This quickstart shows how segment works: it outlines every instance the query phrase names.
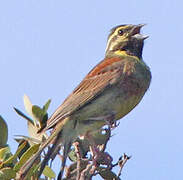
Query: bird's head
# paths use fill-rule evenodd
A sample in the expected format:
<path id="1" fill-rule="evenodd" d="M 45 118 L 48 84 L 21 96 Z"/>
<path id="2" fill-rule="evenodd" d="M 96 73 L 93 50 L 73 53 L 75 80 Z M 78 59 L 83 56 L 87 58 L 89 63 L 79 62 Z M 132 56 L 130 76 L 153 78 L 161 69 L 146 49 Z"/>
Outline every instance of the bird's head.
<path id="1" fill-rule="evenodd" d="M 128 55 L 136 56 L 141 59 L 142 55 L 143 45 L 144 40 L 149 36 L 147 36 L 140 34 L 140 31 L 144 24 L 134 25 L 129 24 L 131 25 L 121 25 L 114 27 L 108 37 L 107 45 L 106 50 L 106 56 L 120 55 L 124 55 L 125 53 Z"/>

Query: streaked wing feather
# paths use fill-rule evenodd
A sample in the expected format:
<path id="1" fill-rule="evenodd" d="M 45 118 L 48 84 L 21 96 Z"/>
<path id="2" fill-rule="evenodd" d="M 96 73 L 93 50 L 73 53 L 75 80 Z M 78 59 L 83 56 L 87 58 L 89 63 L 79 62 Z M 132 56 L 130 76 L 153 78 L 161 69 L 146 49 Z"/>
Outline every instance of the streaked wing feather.
<path id="1" fill-rule="evenodd" d="M 120 76 L 121 69 L 123 65 L 123 61 L 121 59 L 117 58 L 111 58 L 110 61 L 103 61 L 94 68 L 83 80 L 77 87 L 68 97 L 63 103 L 55 112 L 48 121 L 46 129 L 49 129 L 53 127 L 57 122 L 70 115 L 89 102 L 93 99 L 109 86 L 111 85 L 111 82 L 115 84 L 115 80 Z"/>

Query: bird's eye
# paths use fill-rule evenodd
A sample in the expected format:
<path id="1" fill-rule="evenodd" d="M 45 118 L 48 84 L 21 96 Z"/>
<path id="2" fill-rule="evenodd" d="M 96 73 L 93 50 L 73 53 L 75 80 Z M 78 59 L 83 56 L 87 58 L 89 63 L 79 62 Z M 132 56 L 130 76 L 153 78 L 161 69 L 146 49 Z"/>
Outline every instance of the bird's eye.
<path id="1" fill-rule="evenodd" d="M 122 36 L 124 33 L 124 32 L 121 28 L 118 32 L 118 35 Z"/>

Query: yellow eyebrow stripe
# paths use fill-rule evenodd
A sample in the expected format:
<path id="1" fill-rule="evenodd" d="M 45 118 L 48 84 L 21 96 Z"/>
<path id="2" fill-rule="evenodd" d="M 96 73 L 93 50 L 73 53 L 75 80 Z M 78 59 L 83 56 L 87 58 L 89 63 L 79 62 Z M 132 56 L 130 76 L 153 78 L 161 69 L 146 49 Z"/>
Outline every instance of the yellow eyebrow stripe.
<path id="1" fill-rule="evenodd" d="M 119 29 L 125 29 L 130 26 L 128 25 L 124 26 L 121 26 L 117 28 L 116 27 L 115 33 L 118 32 Z"/>
<path id="2" fill-rule="evenodd" d="M 129 25 L 124 25 L 126 26 L 121 26 L 117 27 L 113 33 L 109 35 L 111 36 L 108 37 L 107 45 L 106 46 L 106 51 L 105 49 L 106 52 L 110 50 L 109 47 L 111 42 L 114 37 L 118 35 L 118 31 L 121 29 L 125 29 L 129 27 Z M 125 38 L 125 37 L 124 36 L 124 38 Z M 118 42 L 117 41 L 117 43 L 118 43 Z"/>

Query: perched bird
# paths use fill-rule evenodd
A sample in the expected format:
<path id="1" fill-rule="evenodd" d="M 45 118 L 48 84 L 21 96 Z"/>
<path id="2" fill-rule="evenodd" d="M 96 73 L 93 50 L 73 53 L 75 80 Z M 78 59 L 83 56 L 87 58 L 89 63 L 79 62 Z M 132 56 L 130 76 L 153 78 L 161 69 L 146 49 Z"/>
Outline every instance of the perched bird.
<path id="1" fill-rule="evenodd" d="M 144 41 L 148 36 L 140 34 L 140 31 L 144 24 L 137 25 L 133 25 L 120 25 L 113 28 L 108 37 L 105 58 L 91 70 L 83 80 L 66 99 L 62 104 L 49 119 L 46 126 L 43 131 L 53 128 L 51 135 L 40 147 L 39 151 L 20 169 L 20 179 L 25 179 L 27 173 L 32 165 L 42 152 L 44 148 L 53 143 L 51 150 L 48 153 L 44 160 L 44 165 L 49 159 L 51 154 L 56 147 L 61 144 L 64 146 L 63 159 L 62 166 L 64 166 L 70 146 L 71 146 L 78 136 L 83 136 L 99 129 L 108 123 L 107 120 L 111 117 L 113 122 L 122 118 L 134 108 L 140 101 L 149 87 L 151 79 L 151 73 L 149 68 L 142 59 L 142 53 Z M 44 167 L 42 165 L 40 172 L 41 173 Z M 59 174 L 61 179 L 63 171 Z"/>

